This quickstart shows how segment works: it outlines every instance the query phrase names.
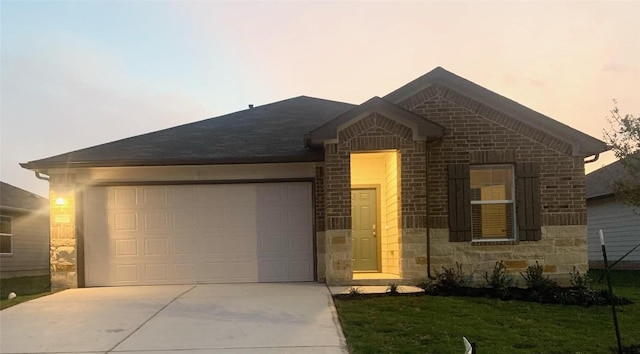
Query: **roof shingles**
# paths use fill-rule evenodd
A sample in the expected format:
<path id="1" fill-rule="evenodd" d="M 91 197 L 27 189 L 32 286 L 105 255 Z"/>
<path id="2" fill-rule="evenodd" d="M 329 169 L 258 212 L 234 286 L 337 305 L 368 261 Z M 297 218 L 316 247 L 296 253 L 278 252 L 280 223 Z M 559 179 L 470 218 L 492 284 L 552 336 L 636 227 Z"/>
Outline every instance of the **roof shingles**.
<path id="1" fill-rule="evenodd" d="M 0 181 L 0 208 L 18 209 L 25 210 L 31 210 L 35 211 L 48 206 L 48 200 L 45 198 L 12 185 Z"/>
<path id="2" fill-rule="evenodd" d="M 322 159 L 322 152 L 307 149 L 304 145 L 304 135 L 314 128 L 353 108 L 351 104 L 314 98 L 305 96 L 293 98 L 221 116 L 129 138 L 52 157 L 27 163 L 22 166 L 31 169 L 44 169 L 64 165 L 76 167 L 87 166 L 124 166 L 169 165 L 295 161 L 314 161 Z"/>
<path id="3" fill-rule="evenodd" d="M 229 114 L 92 147 L 22 164 L 24 168 L 42 172 L 53 168 L 139 166 L 197 165 L 220 164 L 323 161 L 322 145 L 312 148 L 305 147 L 305 137 L 311 137 L 310 132 L 334 120 L 330 125 L 339 121 L 347 111 L 358 112 L 372 105 L 370 101 L 358 106 L 346 103 L 303 96 L 289 99 Z M 404 109 L 391 107 L 399 101 L 435 83 L 446 86 L 465 96 L 496 108 L 513 118 L 539 128 L 543 132 L 572 142 L 575 155 L 586 156 L 607 150 L 604 143 L 520 105 L 439 67 L 386 96 L 384 99 L 374 98 L 376 108 L 390 106 L 395 115 Z M 410 121 L 414 120 L 411 111 L 400 114 Z"/>

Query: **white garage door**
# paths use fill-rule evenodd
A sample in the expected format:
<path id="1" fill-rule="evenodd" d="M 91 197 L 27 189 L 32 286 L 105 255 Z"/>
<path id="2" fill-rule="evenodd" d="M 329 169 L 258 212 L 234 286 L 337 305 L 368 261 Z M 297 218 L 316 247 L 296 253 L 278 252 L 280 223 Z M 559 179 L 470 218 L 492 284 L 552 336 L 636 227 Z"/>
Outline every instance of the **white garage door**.
<path id="1" fill-rule="evenodd" d="M 307 281 L 313 281 L 312 212 L 311 184 L 303 182 L 285 183 L 215 185 L 135 186 L 91 187 L 86 190 L 84 207 L 85 245 L 85 286 L 106 286 L 168 284 Z"/>

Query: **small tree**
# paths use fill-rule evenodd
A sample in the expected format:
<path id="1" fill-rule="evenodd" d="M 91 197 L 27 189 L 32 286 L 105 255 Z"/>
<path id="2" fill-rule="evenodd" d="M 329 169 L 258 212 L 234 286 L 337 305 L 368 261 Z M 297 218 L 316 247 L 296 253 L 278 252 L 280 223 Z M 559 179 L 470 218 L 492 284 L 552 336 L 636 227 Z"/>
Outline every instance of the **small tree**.
<path id="1" fill-rule="evenodd" d="M 617 196 L 623 201 L 635 207 L 640 207 L 640 117 L 635 117 L 630 114 L 621 115 L 617 106 L 617 102 L 614 100 L 614 108 L 610 111 L 612 116 L 607 118 L 610 126 L 610 130 L 603 130 L 604 139 L 607 144 L 611 146 L 612 150 L 623 166 L 625 171 L 624 175 L 613 183 L 613 189 Z"/>

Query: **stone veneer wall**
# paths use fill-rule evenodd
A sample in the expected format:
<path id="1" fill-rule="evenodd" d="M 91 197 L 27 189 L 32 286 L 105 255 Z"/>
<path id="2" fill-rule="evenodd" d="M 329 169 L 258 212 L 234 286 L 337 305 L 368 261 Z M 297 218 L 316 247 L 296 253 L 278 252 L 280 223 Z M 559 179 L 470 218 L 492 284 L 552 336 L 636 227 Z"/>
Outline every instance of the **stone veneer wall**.
<path id="1" fill-rule="evenodd" d="M 74 185 L 73 179 L 68 177 L 51 176 L 50 183 L 50 252 L 51 286 L 53 290 L 61 289 L 74 288 L 78 287 L 78 265 L 76 229 L 76 205 Z M 57 203 L 58 198 L 63 198 L 65 204 L 59 205 Z"/>
<path id="2" fill-rule="evenodd" d="M 533 265 L 537 262 L 544 267 L 544 272 L 552 278 L 564 285 L 569 285 L 569 275 L 574 266 L 581 272 L 587 271 L 587 244 L 584 236 L 587 226 L 581 225 L 573 226 L 542 226 L 542 239 L 538 241 L 527 241 L 503 245 L 487 243 L 453 242 L 448 241 L 449 234 L 448 229 L 430 229 L 432 251 L 431 255 L 432 269 L 436 272 L 442 272 L 442 268 L 452 267 L 458 262 L 462 267 L 462 271 L 474 285 L 485 285 L 484 276 L 485 272 L 491 273 L 497 261 L 502 261 L 519 285 L 523 286 L 524 282 L 519 273 L 524 272 L 529 265 Z"/>
<path id="3" fill-rule="evenodd" d="M 431 238 L 431 251 L 432 271 L 442 271 L 441 267 L 454 267 L 456 262 L 461 263 L 466 274 L 472 274 L 476 282 L 481 281 L 484 272 L 493 269 L 496 261 L 503 260 L 511 271 L 518 272 L 537 261 L 545 267 L 545 272 L 555 278 L 566 279 L 574 266 L 581 271 L 587 270 L 587 243 L 584 164 L 582 157 L 571 157 L 572 147 L 567 143 L 521 123 L 501 113 L 439 85 L 434 85 L 404 101 L 401 106 L 445 127 L 448 133 L 442 140 L 429 148 L 429 223 Z M 542 210 L 542 241 L 477 243 L 448 241 L 448 224 L 447 165 L 453 163 L 486 164 L 511 164 L 521 162 L 532 162 L 540 165 L 540 182 Z"/>

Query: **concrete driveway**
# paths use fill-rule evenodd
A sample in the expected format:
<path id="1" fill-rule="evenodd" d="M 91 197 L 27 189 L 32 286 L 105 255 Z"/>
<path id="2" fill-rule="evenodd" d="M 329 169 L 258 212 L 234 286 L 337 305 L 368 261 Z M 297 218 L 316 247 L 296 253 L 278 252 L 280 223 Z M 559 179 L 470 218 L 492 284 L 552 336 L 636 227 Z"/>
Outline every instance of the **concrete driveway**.
<path id="1" fill-rule="evenodd" d="M 328 289 L 322 284 L 310 283 L 268 284 L 181 285 L 72 289 L 25 303 L 0 311 L 0 353 L 178 353 L 347 353 L 345 342 Z"/>

